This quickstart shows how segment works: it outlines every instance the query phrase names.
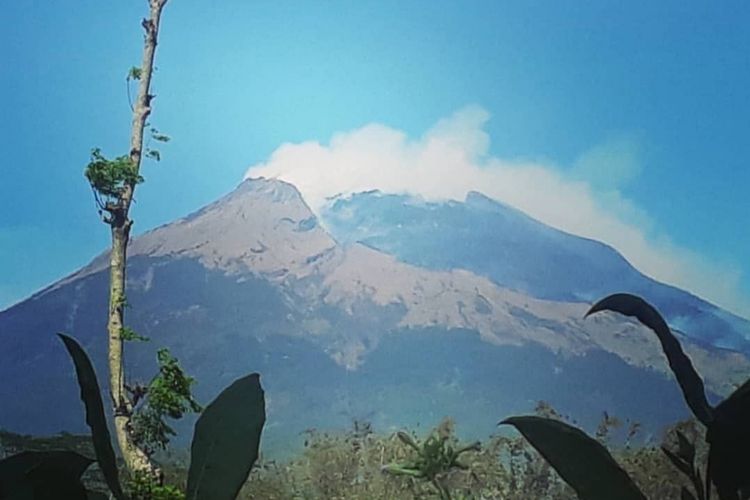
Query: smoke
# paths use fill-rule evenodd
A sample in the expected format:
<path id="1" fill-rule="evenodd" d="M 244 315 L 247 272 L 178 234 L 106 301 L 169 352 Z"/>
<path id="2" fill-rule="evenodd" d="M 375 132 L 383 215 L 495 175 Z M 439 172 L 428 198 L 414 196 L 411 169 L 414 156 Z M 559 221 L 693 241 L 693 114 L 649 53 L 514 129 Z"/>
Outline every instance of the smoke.
<path id="1" fill-rule="evenodd" d="M 420 138 L 411 140 L 404 132 L 379 124 L 370 124 L 355 130 L 335 134 L 328 145 L 312 142 L 282 144 L 267 161 L 249 168 L 245 177 L 278 178 L 294 184 L 314 211 L 319 213 L 329 197 L 376 189 L 386 192 L 418 195 L 427 200 L 463 200 L 469 191 L 474 190 L 510 205 L 547 224 L 570 233 L 604 242 L 616 248 L 638 269 L 656 279 L 683 288 L 737 313 L 750 317 L 750 300 L 740 292 L 741 270 L 712 262 L 696 252 L 674 245 L 668 235 L 654 230 L 656 225 L 646 212 L 624 197 L 618 189 L 640 173 L 637 143 L 628 137 L 619 137 L 584 152 L 576 163 L 566 172 L 554 165 L 497 158 L 488 154 L 490 138 L 483 128 L 490 114 L 480 107 L 471 106 L 462 109 L 437 123 Z M 610 169 L 611 175 L 600 175 Z"/>

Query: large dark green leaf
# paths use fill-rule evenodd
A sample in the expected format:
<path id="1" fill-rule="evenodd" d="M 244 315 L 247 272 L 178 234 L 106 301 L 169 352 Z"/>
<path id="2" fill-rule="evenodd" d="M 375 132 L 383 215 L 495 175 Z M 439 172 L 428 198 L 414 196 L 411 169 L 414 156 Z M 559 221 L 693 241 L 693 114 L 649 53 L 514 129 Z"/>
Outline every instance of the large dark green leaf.
<path id="1" fill-rule="evenodd" d="M 663 453 L 667 456 L 674 466 L 689 478 L 691 478 L 693 474 L 693 466 L 692 462 L 687 462 L 682 458 L 667 448 L 662 445 L 661 449 Z"/>
<path id="2" fill-rule="evenodd" d="M 0 500 L 58 500 L 63 498 L 70 500 L 87 500 L 86 491 L 80 480 L 82 474 L 94 461 L 75 452 L 69 451 L 47 451 L 43 452 L 23 452 L 0 461 Z"/>
<path id="3" fill-rule="evenodd" d="M 125 499 L 120 485 L 116 460 L 106 420 L 98 382 L 91 361 L 80 345 L 72 338 L 63 334 L 58 334 L 73 360 L 81 392 L 80 396 L 85 406 L 86 412 L 86 422 L 91 429 L 94 448 L 98 463 L 108 486 L 117 499 Z"/>
<path id="4" fill-rule="evenodd" d="M 645 500 L 645 497 L 631 479 L 612 457 L 605 447 L 578 429 L 559 421 L 535 416 L 510 417 L 501 423 L 515 426 L 531 444 L 575 491 L 581 500 Z"/>
<path id="5" fill-rule="evenodd" d="M 687 488 L 683 486 L 681 490 L 681 500 L 696 500 L 696 497 Z"/>
<path id="6" fill-rule="evenodd" d="M 737 490 L 750 488 L 750 382 L 749 380 L 715 408 L 714 413 L 714 421 L 708 429 L 706 439 L 710 445 L 709 455 L 711 463 L 711 472 L 710 479 L 716 486 L 721 498 L 738 499 Z"/>
<path id="7" fill-rule="evenodd" d="M 212 402 L 207 406 L 196 423 L 191 450 L 191 461 L 188 475 L 187 500 L 234 500 L 239 492 L 258 456 L 261 433 L 265 420 L 265 401 L 258 374 L 252 374 L 237 380 L 228 387 Z"/>
<path id="8" fill-rule="evenodd" d="M 585 315 L 588 316 L 594 313 L 607 310 L 617 312 L 624 315 L 635 317 L 643 324 L 655 332 L 660 342 L 669 364 L 682 390 L 685 399 L 689 407 L 698 420 L 708 426 L 713 418 L 712 409 L 707 400 L 703 382 L 693 366 L 689 358 L 685 355 L 679 342 L 672 333 L 664 319 L 655 308 L 641 298 L 631 294 L 619 293 L 607 297 L 596 303 Z"/>

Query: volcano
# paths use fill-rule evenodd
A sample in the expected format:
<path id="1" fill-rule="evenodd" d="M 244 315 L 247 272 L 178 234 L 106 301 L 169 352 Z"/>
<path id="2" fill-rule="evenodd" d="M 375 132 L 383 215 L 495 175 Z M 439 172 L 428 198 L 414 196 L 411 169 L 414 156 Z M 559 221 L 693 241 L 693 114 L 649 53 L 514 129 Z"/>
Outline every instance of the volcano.
<path id="1" fill-rule="evenodd" d="M 654 431 L 689 414 L 654 334 L 627 318 L 605 313 L 583 320 L 592 299 L 624 287 L 663 307 L 713 397 L 728 394 L 750 371 L 745 346 L 746 322 L 687 293 L 643 277 L 616 252 L 603 244 L 563 234 L 475 192 L 464 202 L 429 204 L 393 195 L 365 193 L 334 201 L 320 221 L 293 185 L 275 179 L 247 179 L 228 195 L 188 216 L 137 236 L 129 246 L 126 323 L 152 341 L 126 345 L 126 367 L 132 378 L 146 382 L 154 373 L 156 348 L 167 345 L 197 382 L 196 397 L 205 403 L 238 376 L 257 370 L 266 390 L 268 419 L 263 444 L 266 455 L 279 456 L 295 450 L 307 428 L 338 429 L 364 419 L 381 431 L 436 424 L 444 415 L 454 417 L 462 436 L 485 438 L 503 416 L 531 411 L 543 399 L 584 427 L 594 426 L 604 411 L 637 422 Z M 78 271 L 0 313 L 0 427 L 22 433 L 82 432 L 86 430 L 72 365 L 55 334 L 62 331 L 77 338 L 88 351 L 102 380 L 106 373 L 106 321 L 109 261 L 106 252 Z M 190 436 L 188 420 L 177 426 L 184 443 Z M 704 335 L 699 332 L 706 326 L 716 327 Z"/>

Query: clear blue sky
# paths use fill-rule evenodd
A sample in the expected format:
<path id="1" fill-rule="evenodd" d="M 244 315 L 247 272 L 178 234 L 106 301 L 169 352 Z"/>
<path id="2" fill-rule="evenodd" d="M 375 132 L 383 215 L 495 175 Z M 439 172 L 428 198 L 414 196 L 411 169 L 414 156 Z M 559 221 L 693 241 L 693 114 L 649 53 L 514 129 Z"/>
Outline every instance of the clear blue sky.
<path id="1" fill-rule="evenodd" d="M 750 297 L 750 77 L 750 2 L 646 1 L 485 1 L 206 1 L 170 0 L 165 10 L 157 62 L 153 124 L 174 138 L 162 151 L 162 163 L 144 165 L 147 182 L 139 189 L 133 215 L 138 233 L 181 216 L 232 189 L 250 165 L 264 160 L 282 141 L 328 140 L 333 133 L 378 121 L 418 137 L 435 122 L 467 104 L 478 104 L 494 115 L 486 129 L 492 139 L 492 155 L 544 159 L 564 169 L 572 166 L 581 153 L 614 136 L 636 137 L 642 170 L 623 190 L 676 244 L 745 271 L 741 287 Z M 112 155 L 126 152 L 130 120 L 124 77 L 129 67 L 140 63 L 141 50 L 140 18 L 146 13 L 146 0 L 74 0 L 68 1 L 28 0 L 4 3 L 0 23 L 3 68 L 0 74 L 0 172 L 0 310 L 82 265 L 108 245 L 108 228 L 99 222 L 82 170 L 94 145 Z"/>

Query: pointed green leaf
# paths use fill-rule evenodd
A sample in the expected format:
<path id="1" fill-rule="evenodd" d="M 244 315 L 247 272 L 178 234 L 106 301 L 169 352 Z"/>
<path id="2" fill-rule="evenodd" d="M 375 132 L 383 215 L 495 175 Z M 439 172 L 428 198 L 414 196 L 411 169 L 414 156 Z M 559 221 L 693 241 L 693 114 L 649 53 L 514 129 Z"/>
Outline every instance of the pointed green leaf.
<path id="1" fill-rule="evenodd" d="M 678 450 L 677 455 L 689 464 L 693 464 L 695 461 L 695 448 L 694 446 L 681 431 L 677 430 L 676 433 L 678 441 Z"/>
<path id="2" fill-rule="evenodd" d="M 745 423 L 750 422 L 750 379 L 738 388 L 715 408 L 715 420 L 725 427 L 730 427 L 739 432 L 743 431 L 750 432 Z"/>
<path id="3" fill-rule="evenodd" d="M 666 322 L 655 308 L 638 296 L 622 293 L 618 293 L 607 297 L 598 302 L 586 313 L 586 317 L 596 312 L 608 310 L 628 316 L 636 317 L 640 322 L 656 333 L 669 364 L 681 388 L 687 404 L 697 419 L 705 425 L 709 424 L 713 417 L 712 408 L 707 401 L 703 382 L 693 366 L 689 358 L 685 355 L 679 342 L 670 330 Z"/>
<path id="4" fill-rule="evenodd" d="M 106 420 L 99 385 L 91 361 L 81 346 L 71 337 L 62 334 L 58 334 L 73 360 L 81 392 L 80 396 L 85 406 L 86 412 L 86 423 L 91 429 L 94 448 L 98 463 L 108 486 L 116 498 L 120 500 L 125 498 L 120 485 L 116 460 Z"/>
<path id="5" fill-rule="evenodd" d="M 645 500 L 645 497 L 631 479 L 612 457 L 605 447 L 576 428 L 559 421 L 537 416 L 510 417 L 500 423 L 514 426 L 576 492 L 581 500 Z"/>
<path id="6" fill-rule="evenodd" d="M 384 472 L 390 473 L 396 475 L 405 475 L 413 477 L 420 478 L 424 477 L 424 472 L 414 467 L 410 464 L 384 464 L 381 469 Z"/>
<path id="7" fill-rule="evenodd" d="M 193 441 L 191 447 L 191 459 L 187 487 L 187 500 L 234 500 L 239 492 L 258 456 L 262 429 L 265 422 L 265 400 L 258 373 L 238 379 L 228 387 L 212 402 L 207 406 L 196 423 Z"/>
<path id="8" fill-rule="evenodd" d="M 677 469 L 678 469 L 689 478 L 691 478 L 693 473 L 693 468 L 692 463 L 688 463 L 681 457 L 671 451 L 667 448 L 662 446 L 661 449 L 662 451 Z"/>
<path id="9" fill-rule="evenodd" d="M 407 433 L 402 431 L 398 431 L 397 436 L 403 443 L 409 446 L 418 452 L 421 450 L 413 438 Z"/>
<path id="10" fill-rule="evenodd" d="M 710 480 L 716 485 L 719 492 L 735 492 L 740 489 L 750 488 L 750 381 L 748 381 L 717 406 L 714 412 L 714 421 L 708 429 L 706 439 L 710 444 L 709 459 L 711 463 L 711 473 Z"/>

